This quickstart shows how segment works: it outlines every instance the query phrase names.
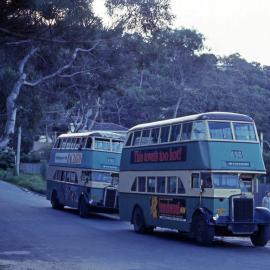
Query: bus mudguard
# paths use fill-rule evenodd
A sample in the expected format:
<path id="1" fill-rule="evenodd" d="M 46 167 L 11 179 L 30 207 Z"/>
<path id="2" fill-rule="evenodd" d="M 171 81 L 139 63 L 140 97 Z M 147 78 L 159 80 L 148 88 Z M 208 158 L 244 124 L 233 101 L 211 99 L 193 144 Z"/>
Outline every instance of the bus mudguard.
<path id="1" fill-rule="evenodd" d="M 193 217 L 198 214 L 202 214 L 205 218 L 209 226 L 210 225 L 215 225 L 213 218 L 213 213 L 206 208 L 204 207 L 199 207 L 201 208 L 197 208 L 194 212 L 192 217 Z"/>
<path id="2" fill-rule="evenodd" d="M 266 209 L 268 208 L 262 207 L 256 207 L 254 210 L 254 217 L 256 221 L 256 222 L 265 224 L 269 224 L 270 226 L 270 210 Z"/>

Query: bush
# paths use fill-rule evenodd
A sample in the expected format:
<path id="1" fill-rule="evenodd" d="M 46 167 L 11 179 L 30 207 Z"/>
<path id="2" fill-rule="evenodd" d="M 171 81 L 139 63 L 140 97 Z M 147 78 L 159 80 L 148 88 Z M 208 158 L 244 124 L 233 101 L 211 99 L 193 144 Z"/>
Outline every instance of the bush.
<path id="1" fill-rule="evenodd" d="M 3 151 L 0 151 L 0 168 L 6 170 L 12 168 L 14 168 L 15 164 L 15 155 L 14 151 L 10 149 L 7 149 Z"/>
<path id="2" fill-rule="evenodd" d="M 49 161 L 50 154 L 52 146 L 50 145 L 46 145 L 48 146 L 45 146 L 41 149 L 37 151 L 33 151 L 27 154 L 22 154 L 21 157 L 21 162 L 28 163 L 38 163 L 43 160 L 45 160 Z"/>

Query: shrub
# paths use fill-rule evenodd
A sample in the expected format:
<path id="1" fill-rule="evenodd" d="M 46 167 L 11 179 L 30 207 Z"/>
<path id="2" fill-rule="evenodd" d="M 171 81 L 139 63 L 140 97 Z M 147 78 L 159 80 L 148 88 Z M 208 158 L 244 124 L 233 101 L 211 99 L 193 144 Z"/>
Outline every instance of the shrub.
<path id="1" fill-rule="evenodd" d="M 15 155 L 14 151 L 10 149 L 7 149 L 3 151 L 0 151 L 0 168 L 6 170 L 10 168 L 14 168 L 15 164 Z"/>

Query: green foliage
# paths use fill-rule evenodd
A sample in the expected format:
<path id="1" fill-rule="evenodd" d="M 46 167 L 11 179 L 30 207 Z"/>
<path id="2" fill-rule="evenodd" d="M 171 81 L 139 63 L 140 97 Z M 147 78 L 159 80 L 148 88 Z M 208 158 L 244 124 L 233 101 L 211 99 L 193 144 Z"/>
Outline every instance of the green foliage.
<path id="1" fill-rule="evenodd" d="M 21 174 L 18 176 L 14 176 L 11 170 L 6 171 L 0 170 L 0 179 L 5 181 L 27 189 L 31 191 L 43 194 L 47 193 L 46 192 L 46 182 L 42 180 L 41 176 L 37 175 L 25 174 Z"/>
<path id="2" fill-rule="evenodd" d="M 0 1 L 0 26 L 11 33 L 0 32 L 0 58 L 1 62 L 0 71 L 1 96 L 0 103 L 0 133 L 3 132 L 6 115 L 5 101 L 18 76 L 18 63 L 29 51 L 32 46 L 38 47 L 38 51 L 29 61 L 25 70 L 28 80 L 35 80 L 54 72 L 58 68 L 69 62 L 75 47 L 88 49 L 98 40 L 98 46 L 89 54 L 80 54 L 72 67 L 68 69 L 64 75 L 77 74 L 73 76 L 58 76 L 33 88 L 24 86 L 16 103 L 17 109 L 16 123 L 22 126 L 22 150 L 25 154 L 30 151 L 35 138 L 45 134 L 53 135 L 66 132 L 71 123 L 77 125 L 77 130 L 87 129 L 95 116 L 97 122 L 112 122 L 129 127 L 139 123 L 209 111 L 228 111 L 248 114 L 255 119 L 259 132 L 264 132 L 265 140 L 270 140 L 270 68 L 256 63 L 249 63 L 237 53 L 226 57 L 220 57 L 206 52 L 203 35 L 192 29 L 170 29 L 169 27 L 173 19 L 169 0 L 109 0 L 105 1 L 109 13 L 112 17 L 113 25 L 105 27 L 100 18 L 95 17 L 92 7 L 93 0 L 65 1 L 34 1 Z M 49 148 L 42 153 L 32 153 L 22 157 L 22 161 L 31 162 L 49 158 Z M 27 42 L 17 45 L 6 45 L 12 42 L 19 42 L 27 40 Z M 17 144 L 13 140 L 13 147 Z"/>
<path id="3" fill-rule="evenodd" d="M 4 151 L 0 151 L 0 168 L 5 170 L 7 169 L 14 168 L 15 164 L 15 153 L 9 148 Z"/>
<path id="4" fill-rule="evenodd" d="M 21 156 L 21 162 L 28 163 L 38 163 L 42 161 L 49 161 L 50 153 L 52 147 L 53 146 L 49 145 L 42 148 L 42 149 L 37 151 L 33 151 L 27 154 L 23 153 Z"/>
<path id="5" fill-rule="evenodd" d="M 174 17 L 171 12 L 170 7 L 170 0 L 136 0 L 138 1 L 130 0 L 106 0 L 106 5 L 109 14 L 118 26 L 122 26 L 126 30 L 130 30 L 135 31 L 149 35 L 166 28 L 171 24 Z"/>

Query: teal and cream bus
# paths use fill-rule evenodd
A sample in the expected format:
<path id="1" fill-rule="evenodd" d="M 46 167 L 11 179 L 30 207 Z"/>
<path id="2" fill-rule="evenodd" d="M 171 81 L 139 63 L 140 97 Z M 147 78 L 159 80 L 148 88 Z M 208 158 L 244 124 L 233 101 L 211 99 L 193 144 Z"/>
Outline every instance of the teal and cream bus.
<path id="1" fill-rule="evenodd" d="M 91 131 L 93 132 L 63 134 L 58 137 L 51 152 L 47 177 L 47 199 L 51 201 L 52 208 L 61 209 L 65 206 L 79 209 L 79 213 L 81 217 L 86 217 L 89 211 L 109 211 L 114 212 L 118 211 L 118 193 L 119 171 L 120 159 L 125 135 L 117 134 L 112 132 L 100 131 Z"/>
<path id="2" fill-rule="evenodd" d="M 254 246 L 264 246 L 270 238 L 270 211 L 265 208 L 254 206 L 254 194 L 257 189 L 258 182 L 257 177 L 265 173 L 265 168 L 262 156 L 261 149 L 254 121 L 250 117 L 240 114 L 216 112 L 210 112 L 167 120 L 138 125 L 130 129 L 123 149 L 120 168 L 119 197 L 119 206 L 120 218 L 131 222 L 136 232 L 142 233 L 151 231 L 156 227 L 162 227 L 175 229 L 193 236 L 199 244 L 207 245 L 211 243 L 215 235 L 228 236 L 249 236 Z"/>

